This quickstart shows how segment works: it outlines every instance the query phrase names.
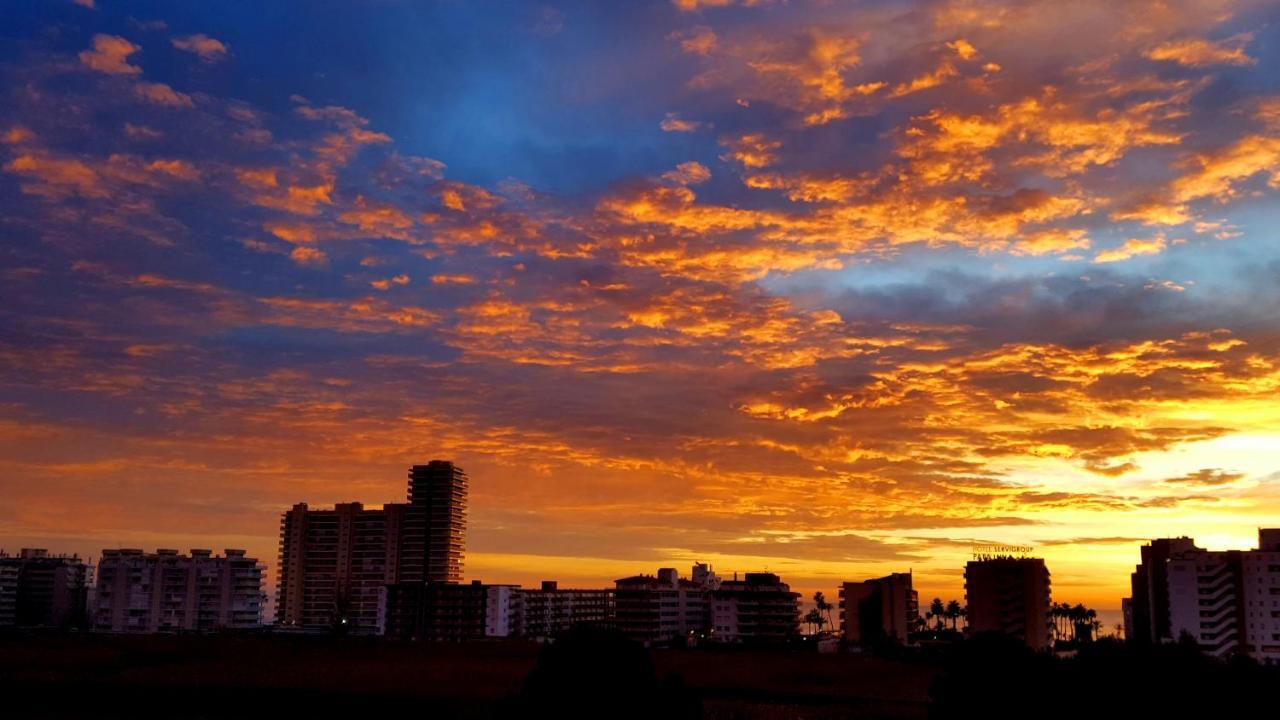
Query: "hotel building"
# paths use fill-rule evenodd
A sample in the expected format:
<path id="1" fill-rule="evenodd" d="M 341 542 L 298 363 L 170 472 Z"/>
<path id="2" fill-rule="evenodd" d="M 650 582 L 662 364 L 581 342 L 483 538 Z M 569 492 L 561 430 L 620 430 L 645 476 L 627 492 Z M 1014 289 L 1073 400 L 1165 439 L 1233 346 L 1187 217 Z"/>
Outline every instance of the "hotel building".
<path id="1" fill-rule="evenodd" d="M 965 571 L 968 635 L 986 632 L 997 632 L 1020 639 L 1030 648 L 1038 651 L 1050 648 L 1050 619 L 1051 593 L 1050 574 L 1043 560 L 1038 558 L 1006 557 L 968 561 Z"/>

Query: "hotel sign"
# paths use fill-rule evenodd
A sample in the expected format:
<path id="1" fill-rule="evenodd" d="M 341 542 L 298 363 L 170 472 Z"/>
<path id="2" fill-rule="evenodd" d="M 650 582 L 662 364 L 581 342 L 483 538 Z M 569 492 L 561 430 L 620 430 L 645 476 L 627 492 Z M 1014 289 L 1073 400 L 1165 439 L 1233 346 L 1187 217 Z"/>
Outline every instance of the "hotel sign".
<path id="1" fill-rule="evenodd" d="M 971 546 L 972 560 L 981 561 L 1003 558 L 1023 558 L 1032 553 L 1034 548 L 1028 545 L 981 544 Z"/>

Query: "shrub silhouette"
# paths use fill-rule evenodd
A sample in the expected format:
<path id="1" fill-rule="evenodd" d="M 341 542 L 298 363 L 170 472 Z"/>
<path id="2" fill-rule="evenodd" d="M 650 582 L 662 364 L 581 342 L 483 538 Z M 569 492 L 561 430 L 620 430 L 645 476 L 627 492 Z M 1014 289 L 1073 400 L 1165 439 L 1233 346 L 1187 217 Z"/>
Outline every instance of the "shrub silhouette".
<path id="1" fill-rule="evenodd" d="M 685 687 L 682 678 L 672 674 L 659 683 L 648 649 L 628 639 L 619 631 L 588 626 L 582 626 L 566 632 L 541 649 L 536 666 L 527 676 L 518 701 L 520 711 L 562 718 L 594 718 L 603 717 L 632 718 L 649 717 L 657 713 L 665 717 L 682 718 L 701 718 L 700 702 Z"/>

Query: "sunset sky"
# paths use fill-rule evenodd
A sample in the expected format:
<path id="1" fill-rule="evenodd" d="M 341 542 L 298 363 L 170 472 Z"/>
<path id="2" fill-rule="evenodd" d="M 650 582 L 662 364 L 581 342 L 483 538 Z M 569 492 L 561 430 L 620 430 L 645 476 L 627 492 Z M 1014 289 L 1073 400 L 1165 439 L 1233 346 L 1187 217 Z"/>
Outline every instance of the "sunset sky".
<path id="1" fill-rule="evenodd" d="M 280 513 L 295 502 L 403 502 L 408 465 L 453 458 L 472 476 L 466 577 L 488 581 L 600 586 L 634 573 L 707 560 L 721 573 L 771 569 L 804 593 L 909 568 L 923 597 L 962 597 L 962 566 L 975 542 L 1029 543 L 1050 565 L 1055 600 L 1117 609 L 1143 538 L 1190 534 L 1210 548 L 1253 548 L 1258 526 L 1280 526 L 1280 7 L 1271 2 L 657 0 L 629 2 L 435 1 L 178 3 L 52 0 L 9 4 L 0 23 L 0 545 L 98 554 L 103 547 L 246 547 L 274 568 Z"/>

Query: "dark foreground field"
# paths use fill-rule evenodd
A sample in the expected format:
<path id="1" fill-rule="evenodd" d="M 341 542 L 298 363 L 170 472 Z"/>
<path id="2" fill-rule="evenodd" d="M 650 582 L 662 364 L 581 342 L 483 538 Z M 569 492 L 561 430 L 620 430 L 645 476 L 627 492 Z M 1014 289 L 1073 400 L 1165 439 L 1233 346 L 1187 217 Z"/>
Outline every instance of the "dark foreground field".
<path id="1" fill-rule="evenodd" d="M 388 711 L 411 711 L 416 718 L 489 718 L 528 713 L 520 697 L 527 677 L 538 661 L 539 646 L 524 642 L 434 643 L 392 643 L 355 639 L 253 637 L 0 636 L 0 701 L 8 718 L 85 717 L 257 717 L 284 712 L 283 717 L 328 717 L 349 712 L 367 718 Z M 650 655 L 661 694 L 684 699 L 680 711 L 710 718 L 926 718 L 929 684 L 936 671 L 932 667 L 859 656 L 777 651 L 696 649 L 655 651 Z M 551 695 L 590 691 L 589 668 L 579 684 L 555 685 Z M 635 706 L 638 700 L 626 690 L 608 694 L 618 710 Z M 621 715 L 601 706 L 600 718 Z"/>
<path id="2" fill-rule="evenodd" d="M 1078 720 L 1082 717 L 1236 717 L 1274 705 L 1280 669 L 1237 658 L 1224 662 L 1205 657 L 1192 642 L 1148 648 L 1101 640 L 1066 658 L 1034 653 L 1010 637 L 984 636 L 939 646 L 881 649 L 893 658 L 780 649 L 711 648 L 649 651 L 611 631 L 570 631 L 549 646 L 518 642 L 403 643 L 347 638 L 298 638 L 263 636 L 175 636 L 0 635 L 0 718 L 430 718 L 598 718 L 683 720 L 730 718 L 749 720 L 881 718 Z"/>

